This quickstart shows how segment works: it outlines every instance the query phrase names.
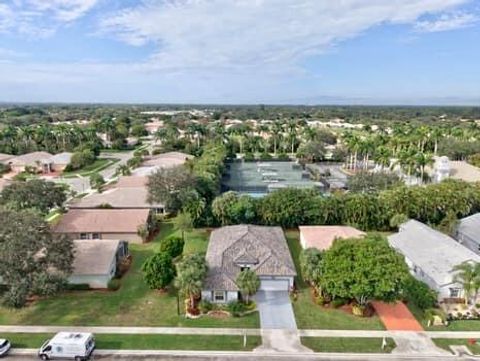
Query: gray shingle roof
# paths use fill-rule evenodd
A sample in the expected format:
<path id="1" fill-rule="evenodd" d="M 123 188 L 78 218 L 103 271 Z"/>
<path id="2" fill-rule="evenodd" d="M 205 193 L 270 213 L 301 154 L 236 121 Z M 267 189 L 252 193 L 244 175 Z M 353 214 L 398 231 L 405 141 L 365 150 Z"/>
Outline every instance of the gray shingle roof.
<path id="1" fill-rule="evenodd" d="M 269 227 L 248 225 L 225 226 L 212 232 L 208 246 L 206 258 L 209 268 L 204 288 L 221 290 L 234 291 L 239 290 L 234 281 L 240 271 L 240 264 L 251 263 L 251 269 L 261 276 L 296 276 L 295 268 L 283 231 L 280 227 Z"/>
<path id="2" fill-rule="evenodd" d="M 472 240 L 480 244 L 480 212 L 460 220 L 458 226 L 457 231 L 468 237 Z"/>
<path id="3" fill-rule="evenodd" d="M 415 220 L 410 220 L 401 226 L 399 232 L 388 237 L 389 244 L 399 251 L 415 265 L 421 268 L 423 272 L 439 286 L 452 284 L 453 276 L 452 268 L 466 261 L 480 262 L 480 257 L 448 236 L 431 228 L 424 224 Z"/>

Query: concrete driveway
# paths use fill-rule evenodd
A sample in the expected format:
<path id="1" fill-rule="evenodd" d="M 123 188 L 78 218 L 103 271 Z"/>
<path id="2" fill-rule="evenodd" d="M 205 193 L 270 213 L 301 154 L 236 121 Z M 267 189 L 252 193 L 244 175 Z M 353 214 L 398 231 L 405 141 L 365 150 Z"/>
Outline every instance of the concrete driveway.
<path id="1" fill-rule="evenodd" d="M 296 330 L 297 328 L 295 319 L 289 295 L 287 291 L 259 291 L 255 296 L 255 300 L 260 314 L 261 328 L 264 329 L 285 329 Z"/>

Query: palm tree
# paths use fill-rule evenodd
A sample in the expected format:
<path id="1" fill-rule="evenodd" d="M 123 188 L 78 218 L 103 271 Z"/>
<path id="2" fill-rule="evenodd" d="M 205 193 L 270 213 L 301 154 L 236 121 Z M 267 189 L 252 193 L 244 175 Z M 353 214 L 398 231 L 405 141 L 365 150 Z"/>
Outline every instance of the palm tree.
<path id="1" fill-rule="evenodd" d="M 270 128 L 271 138 L 273 140 L 274 154 L 276 157 L 277 153 L 277 147 L 280 140 L 281 135 L 283 132 L 282 123 L 279 121 L 275 121 Z"/>
<path id="2" fill-rule="evenodd" d="M 291 152 L 292 156 L 294 155 L 295 151 L 295 144 L 297 140 L 297 122 L 292 119 L 287 122 L 286 127 L 287 135 L 289 142 L 291 146 Z"/>
<path id="3" fill-rule="evenodd" d="M 382 170 L 389 168 L 392 156 L 392 152 L 389 148 L 385 146 L 382 146 L 378 148 L 377 147 L 374 157 L 375 162 L 380 166 Z"/>
<path id="4" fill-rule="evenodd" d="M 463 288 L 465 303 L 469 305 L 470 297 L 474 292 L 478 292 L 480 285 L 480 265 L 477 263 L 474 264 L 470 262 L 463 262 L 452 269 L 456 272 L 454 276 L 453 281 L 461 284 Z"/>
<path id="5" fill-rule="evenodd" d="M 207 266 L 204 255 L 197 253 L 185 255 L 181 261 L 177 263 L 176 267 L 177 271 L 177 276 L 174 282 L 175 285 L 184 295 L 189 297 L 190 301 L 190 307 L 195 308 L 195 300 L 201 293 L 203 282 L 207 272 Z"/>
<path id="6" fill-rule="evenodd" d="M 256 273 L 249 269 L 245 269 L 239 273 L 236 279 L 236 283 L 238 286 L 241 292 L 245 297 L 245 300 L 248 305 L 249 302 L 249 297 L 255 294 L 258 290 L 260 286 L 260 280 Z"/>
<path id="7" fill-rule="evenodd" d="M 422 184 L 423 183 L 425 172 L 425 168 L 434 164 L 434 159 L 432 155 L 426 153 L 420 152 L 415 156 L 415 160 L 416 166 L 420 171 L 420 176 Z"/>

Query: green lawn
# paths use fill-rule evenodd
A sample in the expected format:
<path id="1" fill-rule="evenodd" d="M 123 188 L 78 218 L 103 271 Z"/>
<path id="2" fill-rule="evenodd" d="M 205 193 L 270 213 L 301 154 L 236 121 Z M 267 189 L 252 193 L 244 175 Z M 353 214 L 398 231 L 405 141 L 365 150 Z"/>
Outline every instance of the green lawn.
<path id="1" fill-rule="evenodd" d="M 309 288 L 303 281 L 301 277 L 301 272 L 299 264 L 299 255 L 301 251 L 301 246 L 299 242 L 299 235 L 297 230 L 288 230 L 286 233 L 288 244 L 293 257 L 298 275 L 296 282 L 298 289 L 298 299 L 292 303 L 298 328 L 303 329 L 347 329 L 382 330 L 385 328 L 377 316 L 362 318 L 358 317 L 339 309 L 330 309 L 322 307 L 314 303 Z"/>
<path id="2" fill-rule="evenodd" d="M 424 312 L 414 305 L 412 304 L 407 304 L 409 309 L 416 318 L 421 324 L 424 329 L 428 331 L 480 331 L 480 320 L 463 320 L 449 321 L 448 326 L 428 326 L 428 323 L 424 316 Z"/>
<path id="3" fill-rule="evenodd" d="M 261 344 L 261 336 L 247 336 L 247 343 L 244 349 L 244 336 L 216 335 L 157 335 L 149 334 L 145 335 L 133 334 L 96 334 L 95 336 L 97 349 L 111 349 L 120 350 L 124 349 L 137 350 L 199 350 L 239 351 L 243 350 L 248 351 L 252 350 Z M 15 333 L 5 335 L 11 342 L 13 348 L 40 348 L 44 341 L 52 337 L 54 334 L 36 334 Z"/>
<path id="4" fill-rule="evenodd" d="M 478 355 L 480 355 L 480 346 L 479 344 L 475 344 L 471 345 L 468 341 L 467 339 L 448 339 L 436 338 L 432 338 L 433 342 L 439 347 L 446 350 L 451 352 L 452 351 L 449 346 L 451 345 L 458 346 L 467 346 L 473 354 Z"/>
<path id="5" fill-rule="evenodd" d="M 382 350 L 382 338 L 356 338 L 348 337 L 344 338 L 340 337 L 336 338 L 332 337 L 302 337 L 301 341 L 303 345 L 311 349 L 315 352 L 342 352 L 349 353 L 347 352 L 364 353 L 390 353 L 396 345 L 392 339 L 388 337 L 386 348 Z"/>
<path id="6" fill-rule="evenodd" d="M 117 292 L 105 291 L 74 291 L 38 301 L 23 309 L 15 310 L 0 307 L 0 324 L 46 325 L 91 326 L 113 325 L 124 326 L 167 326 L 202 327 L 259 328 L 258 312 L 239 318 L 216 319 L 211 317 L 205 317 L 195 320 L 188 320 L 181 315 L 177 315 L 177 299 L 174 290 L 165 293 L 148 289 L 144 281 L 140 268 L 145 259 L 158 249 L 160 240 L 175 233 L 171 223 L 162 223 L 160 233 L 153 242 L 141 245 L 131 244 L 130 248 L 133 258 L 133 263 L 131 268 L 121 281 L 121 287 Z M 197 251 L 205 251 L 208 243 L 208 230 L 198 229 L 186 234 L 185 254 Z"/>
<path id="7" fill-rule="evenodd" d="M 84 177 L 89 176 L 102 170 L 119 161 L 119 159 L 108 158 L 97 158 L 93 163 L 86 166 L 80 169 L 73 171 L 69 172 L 65 172 L 61 175 L 66 178 L 70 178 L 75 177 L 79 175 Z"/>

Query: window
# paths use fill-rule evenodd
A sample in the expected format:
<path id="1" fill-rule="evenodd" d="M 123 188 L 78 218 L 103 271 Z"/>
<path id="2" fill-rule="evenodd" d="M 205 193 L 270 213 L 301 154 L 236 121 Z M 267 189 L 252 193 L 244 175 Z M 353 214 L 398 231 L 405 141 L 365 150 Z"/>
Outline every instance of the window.
<path id="1" fill-rule="evenodd" d="M 98 233 L 92 233 L 92 239 L 101 239 L 100 234 Z"/>
<path id="2" fill-rule="evenodd" d="M 241 272 L 242 271 L 251 269 L 250 268 L 250 265 L 244 265 L 240 267 Z"/>
<path id="3" fill-rule="evenodd" d="M 460 289 L 456 288 L 451 288 L 449 289 L 450 295 L 450 297 L 453 298 L 458 298 L 460 294 Z"/>
<path id="4" fill-rule="evenodd" d="M 80 233 L 80 238 L 81 240 L 85 240 L 89 238 L 88 237 L 87 233 Z"/>
<path id="5" fill-rule="evenodd" d="M 213 293 L 213 297 L 214 301 L 219 302 L 225 301 L 225 292 L 223 291 L 214 291 Z"/>

